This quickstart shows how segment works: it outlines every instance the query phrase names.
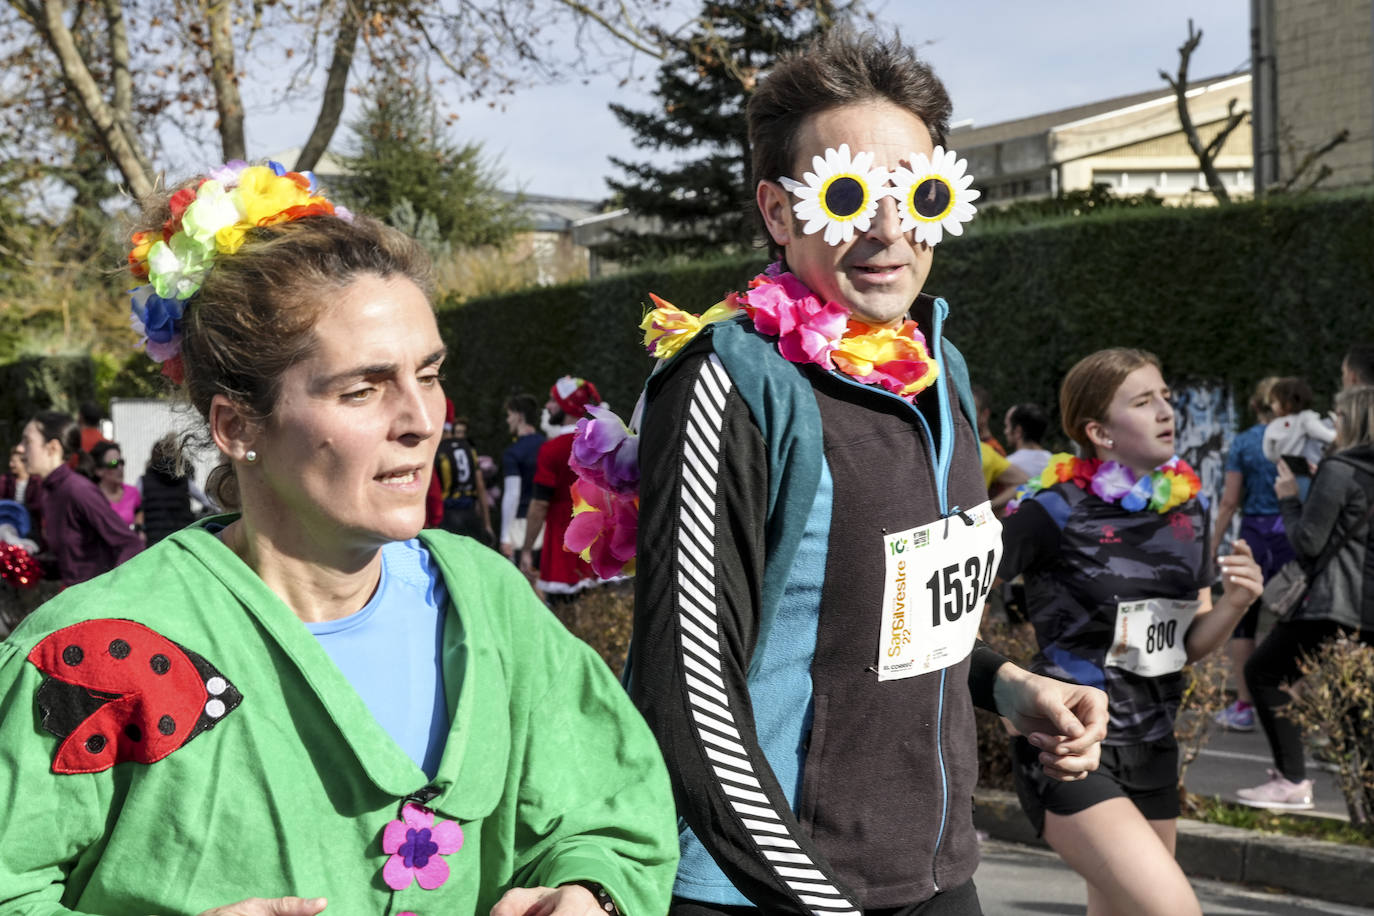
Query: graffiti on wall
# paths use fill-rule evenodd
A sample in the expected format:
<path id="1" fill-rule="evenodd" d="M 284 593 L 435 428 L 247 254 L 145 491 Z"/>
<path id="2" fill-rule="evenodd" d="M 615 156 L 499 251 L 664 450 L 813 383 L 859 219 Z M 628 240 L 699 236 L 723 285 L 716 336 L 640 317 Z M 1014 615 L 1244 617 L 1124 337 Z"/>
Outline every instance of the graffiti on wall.
<path id="1" fill-rule="evenodd" d="M 1178 454 L 1197 471 L 1213 518 L 1222 493 L 1225 456 L 1236 433 L 1238 419 L 1230 389 L 1223 385 L 1197 385 L 1176 389 L 1174 393 L 1175 422 L 1176 430 L 1175 443 Z M 1236 519 L 1232 527 L 1239 526 Z"/>

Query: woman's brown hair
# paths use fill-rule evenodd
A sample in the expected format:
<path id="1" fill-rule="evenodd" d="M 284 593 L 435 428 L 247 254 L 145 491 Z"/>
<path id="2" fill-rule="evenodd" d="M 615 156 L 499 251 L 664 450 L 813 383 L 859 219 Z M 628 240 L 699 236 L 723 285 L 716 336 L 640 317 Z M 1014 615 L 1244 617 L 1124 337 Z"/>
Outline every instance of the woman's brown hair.
<path id="1" fill-rule="evenodd" d="M 1086 425 L 1092 421 L 1105 422 L 1108 410 L 1118 388 L 1131 373 L 1147 365 L 1162 368 L 1156 355 L 1143 350 L 1127 348 L 1111 348 L 1098 351 L 1082 359 L 1069 370 L 1062 383 L 1059 396 L 1062 428 L 1082 449 L 1085 457 L 1096 457 L 1096 450 L 1086 432 Z"/>
<path id="2" fill-rule="evenodd" d="M 317 215 L 250 230 L 238 252 L 219 255 L 196 293 L 187 301 L 181 328 L 185 394 L 198 413 L 208 421 L 213 396 L 223 394 L 248 416 L 261 420 L 271 415 L 278 399 L 282 374 L 292 365 L 310 354 L 315 344 L 313 328 L 332 297 L 362 274 L 408 278 L 429 296 L 433 295 L 429 260 L 420 246 L 402 233 L 369 217 L 357 215 L 350 220 L 328 215 Z M 231 465 L 225 460 L 211 475 L 206 488 L 212 498 L 228 508 L 239 504 Z M 171 188 L 146 205 L 139 229 L 158 233 L 170 214 Z"/>

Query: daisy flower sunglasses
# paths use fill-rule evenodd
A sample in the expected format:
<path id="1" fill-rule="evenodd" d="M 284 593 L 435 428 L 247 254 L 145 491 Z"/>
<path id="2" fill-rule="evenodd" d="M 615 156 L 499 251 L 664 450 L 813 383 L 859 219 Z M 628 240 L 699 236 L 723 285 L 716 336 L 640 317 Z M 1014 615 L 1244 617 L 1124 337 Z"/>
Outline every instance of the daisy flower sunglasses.
<path id="1" fill-rule="evenodd" d="M 915 231 L 915 241 L 935 245 L 942 240 L 944 231 L 961 236 L 963 223 L 970 221 L 977 210 L 972 203 L 982 192 L 972 188 L 973 176 L 966 174 L 967 161 L 937 145 L 930 157 L 916 151 L 908 154 L 909 167 L 900 166 L 892 170 L 875 165 L 873 152 L 851 153 L 846 143 L 837 150 L 832 148 L 813 158 L 813 170 L 804 174 L 802 182 L 785 176 L 778 179 L 782 187 L 798 199 L 792 207 L 808 235 L 824 230 L 824 240 L 832 246 L 851 241 L 856 231 L 868 232 L 883 196 L 896 199 L 901 232 Z"/>

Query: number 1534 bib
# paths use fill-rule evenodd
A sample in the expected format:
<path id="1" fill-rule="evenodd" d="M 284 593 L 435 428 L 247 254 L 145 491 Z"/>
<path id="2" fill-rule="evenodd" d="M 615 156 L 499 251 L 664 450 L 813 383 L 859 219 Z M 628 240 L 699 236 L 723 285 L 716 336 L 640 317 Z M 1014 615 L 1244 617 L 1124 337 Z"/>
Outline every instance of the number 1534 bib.
<path id="1" fill-rule="evenodd" d="M 1001 555 L 1001 524 L 987 501 L 976 508 L 921 527 L 883 536 L 885 563 L 884 608 L 879 642 L 877 672 L 880 681 L 899 679 L 937 671 L 962 661 L 971 651 L 978 632 L 984 601 L 991 589 Z"/>

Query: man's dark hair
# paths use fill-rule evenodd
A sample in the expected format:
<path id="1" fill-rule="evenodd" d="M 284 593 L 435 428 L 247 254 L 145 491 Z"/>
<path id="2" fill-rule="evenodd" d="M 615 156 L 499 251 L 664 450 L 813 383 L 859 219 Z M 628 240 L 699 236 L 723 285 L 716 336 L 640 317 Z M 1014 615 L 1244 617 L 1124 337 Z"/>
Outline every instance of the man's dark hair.
<path id="1" fill-rule="evenodd" d="M 896 36 L 885 39 L 838 24 L 798 53 L 781 57 L 751 97 L 746 108 L 754 185 L 763 180 L 774 181 L 783 176 L 793 177 L 797 153 L 796 138 L 804 121 L 813 114 L 841 106 L 879 100 L 889 102 L 912 113 L 926 125 L 934 144 L 944 145 L 952 106 L 945 88 L 929 66 L 924 63 Z M 774 255 L 780 254 L 777 244 L 769 242 Z"/>
<path id="2" fill-rule="evenodd" d="M 104 412 L 99 404 L 94 401 L 89 400 L 82 402 L 79 406 L 79 417 L 81 425 L 88 427 L 97 427 L 104 417 Z"/>
<path id="3" fill-rule="evenodd" d="M 533 396 L 523 393 L 510 396 L 506 400 L 504 406 L 505 410 L 519 413 L 525 423 L 538 429 L 540 410 L 540 406 Z"/>
<path id="4" fill-rule="evenodd" d="M 1008 425 L 1013 428 L 1017 427 L 1021 429 L 1023 439 L 1030 442 L 1041 444 L 1048 426 L 1048 413 L 1038 405 L 1033 403 L 1025 403 L 1014 406 L 1009 413 Z"/>
<path id="5" fill-rule="evenodd" d="M 1355 377 L 1357 385 L 1374 385 L 1374 345 L 1360 344 L 1350 348 L 1343 360 L 1343 367 L 1349 370 Z"/>

